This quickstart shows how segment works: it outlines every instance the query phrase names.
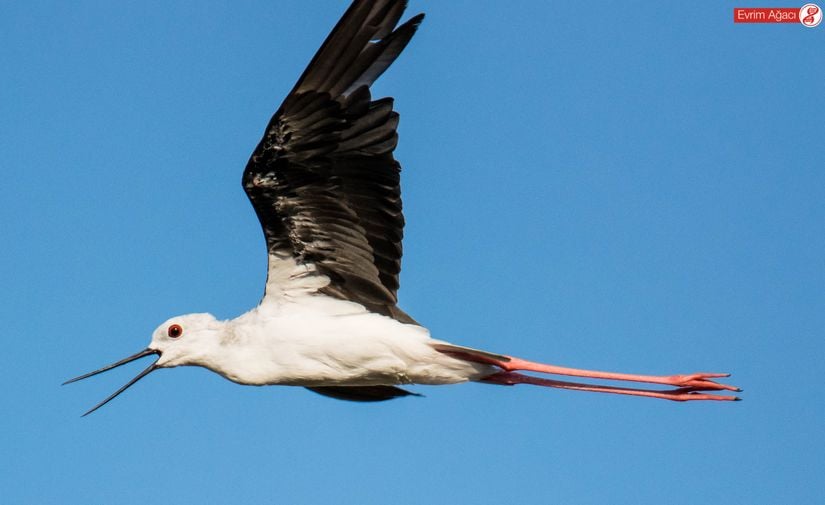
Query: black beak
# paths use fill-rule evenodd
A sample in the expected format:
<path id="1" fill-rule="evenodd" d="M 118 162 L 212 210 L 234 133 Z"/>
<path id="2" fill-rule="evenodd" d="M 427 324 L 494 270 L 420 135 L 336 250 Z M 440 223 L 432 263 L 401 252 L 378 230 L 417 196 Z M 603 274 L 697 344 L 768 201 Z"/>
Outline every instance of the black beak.
<path id="1" fill-rule="evenodd" d="M 150 349 L 146 349 L 112 364 L 91 372 L 71 379 L 63 383 L 63 385 L 69 384 L 101 373 L 131 362 L 138 359 L 152 354 L 160 356 L 160 351 Z M 113 399 L 142 378 L 157 368 L 155 362 L 114 393 L 82 415 L 85 416 L 93 412 Z"/>

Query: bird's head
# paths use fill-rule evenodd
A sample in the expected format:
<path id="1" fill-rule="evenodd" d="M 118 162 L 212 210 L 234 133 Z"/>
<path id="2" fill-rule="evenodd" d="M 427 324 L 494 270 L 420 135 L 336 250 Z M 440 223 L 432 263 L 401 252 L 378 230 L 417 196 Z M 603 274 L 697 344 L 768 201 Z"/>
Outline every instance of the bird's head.
<path id="1" fill-rule="evenodd" d="M 224 323 L 218 320 L 210 314 L 190 314 L 171 318 L 156 328 L 152 335 L 152 340 L 147 349 L 155 352 L 159 357 L 154 366 L 161 368 L 200 364 L 200 360 L 212 350 L 219 345 Z"/>
<path id="2" fill-rule="evenodd" d="M 158 368 L 203 364 L 213 350 L 220 346 L 225 324 L 210 314 L 200 313 L 172 317 L 154 330 L 149 346 L 144 350 L 97 370 L 66 381 L 64 385 L 93 376 L 150 355 L 157 355 L 158 359 L 129 382 L 107 398 L 85 413 L 84 416 L 96 410 L 117 396 L 139 380 Z"/>

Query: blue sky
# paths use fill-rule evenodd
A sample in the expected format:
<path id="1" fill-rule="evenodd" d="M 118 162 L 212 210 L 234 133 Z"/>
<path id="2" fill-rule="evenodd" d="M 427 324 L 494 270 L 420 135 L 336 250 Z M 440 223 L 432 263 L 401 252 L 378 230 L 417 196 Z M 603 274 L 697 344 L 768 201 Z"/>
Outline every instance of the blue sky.
<path id="1" fill-rule="evenodd" d="M 555 364 L 641 373 L 731 371 L 746 400 L 735 404 L 687 404 L 534 388 L 473 385 L 415 388 L 427 396 L 369 405 L 333 401 L 299 389 L 240 387 L 200 368 L 159 371 L 86 419 L 79 415 L 146 366 L 139 363 L 68 387 L 60 382 L 144 348 L 154 327 L 175 314 L 206 311 L 230 319 L 255 305 L 262 291 L 266 262 L 262 235 L 240 185 L 241 172 L 267 121 L 343 10 L 347 2 L 284 0 L 276 2 L 3 2 L 0 6 L 0 213 L 3 344 L 0 482 L 4 503 L 348 503 L 807 504 L 825 499 L 822 381 L 825 353 L 825 185 L 823 64 L 825 26 L 732 24 L 732 1 L 662 7 L 648 2 L 574 3 L 477 1 L 412 2 L 408 15 L 425 10 L 428 16 L 409 48 L 373 90 L 376 96 L 393 95 L 401 115 L 400 147 L 407 221 L 401 305 L 441 339 Z"/>

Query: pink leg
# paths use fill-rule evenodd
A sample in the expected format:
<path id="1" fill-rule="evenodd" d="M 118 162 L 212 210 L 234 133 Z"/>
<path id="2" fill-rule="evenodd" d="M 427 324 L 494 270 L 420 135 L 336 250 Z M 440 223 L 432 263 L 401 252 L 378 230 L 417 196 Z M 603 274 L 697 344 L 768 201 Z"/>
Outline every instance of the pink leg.
<path id="1" fill-rule="evenodd" d="M 717 383 L 709 379 L 727 377 L 731 374 L 723 373 L 696 373 L 684 375 L 656 376 L 595 371 L 563 367 L 533 362 L 509 356 L 510 360 L 497 365 L 506 371 L 513 371 L 518 370 L 539 372 L 560 375 L 611 380 L 651 383 L 708 390 L 720 390 L 741 391 L 736 387 Z"/>
<path id="2" fill-rule="evenodd" d="M 459 359 L 488 364 L 501 368 L 504 372 L 483 379 L 488 382 L 505 383 L 498 380 L 517 380 L 513 383 L 526 383 L 560 388 L 643 396 L 681 401 L 690 400 L 738 400 L 738 397 L 706 394 L 696 394 L 700 391 L 717 390 L 742 391 L 736 387 L 715 382 L 712 378 L 728 377 L 730 374 L 710 373 L 698 373 L 683 375 L 660 376 L 629 374 L 597 371 L 569 368 L 533 362 L 513 357 L 493 354 L 466 348 L 441 344 L 436 349 Z M 609 386 L 593 386 L 531 377 L 513 372 L 518 370 L 599 379 L 650 383 L 674 386 L 679 389 L 665 391 L 657 391 Z"/>
<path id="3" fill-rule="evenodd" d="M 500 372 L 484 378 L 482 382 L 504 385 L 527 384 L 573 390 L 607 393 L 647 397 L 679 401 L 704 400 L 729 401 L 741 400 L 738 397 L 699 392 L 696 388 L 690 387 L 661 391 L 653 391 L 649 390 L 608 386 L 598 386 L 540 378 L 525 375 L 514 372 Z"/>

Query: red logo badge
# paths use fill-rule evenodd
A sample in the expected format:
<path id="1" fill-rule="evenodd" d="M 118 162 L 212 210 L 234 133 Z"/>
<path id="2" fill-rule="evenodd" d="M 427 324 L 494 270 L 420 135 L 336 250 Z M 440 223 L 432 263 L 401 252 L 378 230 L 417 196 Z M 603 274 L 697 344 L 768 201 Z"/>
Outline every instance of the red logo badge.
<path id="1" fill-rule="evenodd" d="M 821 23 L 823 15 L 822 9 L 817 4 L 809 3 L 798 9 L 794 7 L 750 8 L 738 7 L 733 9 L 733 19 L 734 23 L 800 23 L 804 26 L 809 27 L 815 27 Z"/>
<path id="2" fill-rule="evenodd" d="M 807 27 L 815 27 L 821 23 L 823 15 L 821 8 L 815 4 L 807 4 L 801 8 L 799 12 L 800 23 Z"/>

